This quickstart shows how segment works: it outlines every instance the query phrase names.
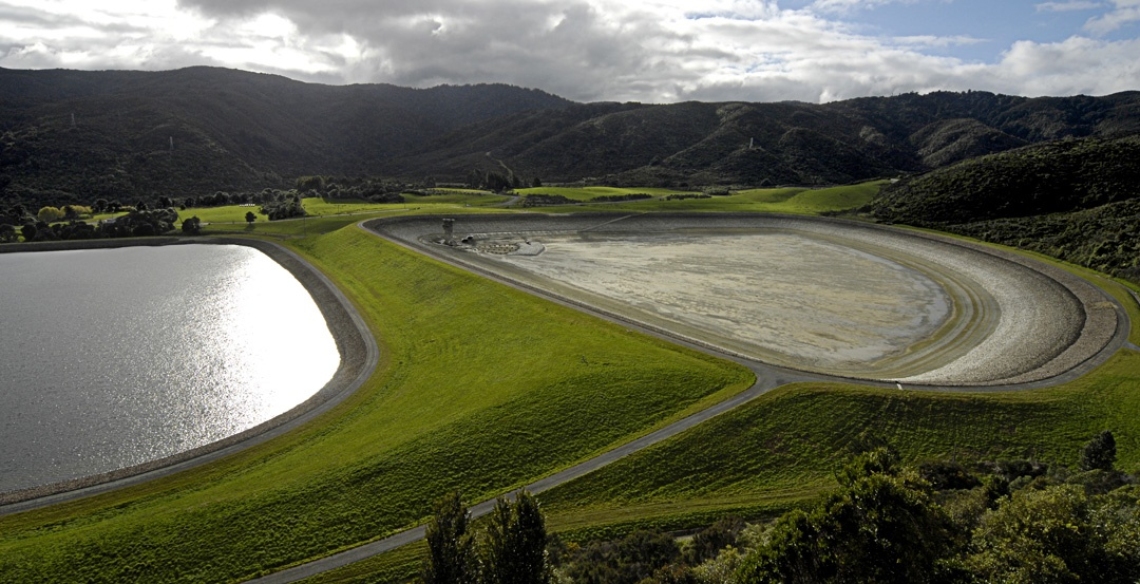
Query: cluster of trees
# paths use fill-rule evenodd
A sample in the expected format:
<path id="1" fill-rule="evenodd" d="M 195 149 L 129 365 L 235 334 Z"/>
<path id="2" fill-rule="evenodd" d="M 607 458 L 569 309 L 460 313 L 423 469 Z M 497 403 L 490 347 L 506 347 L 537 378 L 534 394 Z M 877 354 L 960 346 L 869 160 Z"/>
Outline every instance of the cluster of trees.
<path id="1" fill-rule="evenodd" d="M 18 229 L 11 223 L 0 224 L 0 243 L 10 243 L 18 241 L 17 232 L 26 242 L 95 239 L 116 237 L 151 236 L 164 234 L 174 229 L 174 225 L 178 220 L 178 212 L 171 208 L 144 210 L 132 209 L 128 214 L 97 224 L 92 224 L 82 221 L 59 222 L 50 224 L 43 221 L 23 223 Z"/>
<path id="2" fill-rule="evenodd" d="M 36 219 L 23 204 L 17 203 L 13 203 L 5 206 L 0 206 L 0 226 L 14 226 L 17 228 L 22 225 L 30 222 L 34 223 Z"/>
<path id="3" fill-rule="evenodd" d="M 630 193 L 632 194 L 612 195 L 602 195 L 591 198 L 591 202 L 622 202 L 652 199 L 653 195 L 642 193 Z"/>
<path id="4" fill-rule="evenodd" d="M 324 176 L 304 176 L 297 179 L 296 190 L 308 196 L 315 196 L 327 200 L 331 199 L 352 200 L 365 200 L 376 203 L 403 203 L 405 199 L 403 193 L 417 191 L 424 188 L 434 188 L 436 182 L 430 177 L 426 178 L 423 184 L 411 183 L 390 179 L 367 177 L 355 178 Z"/>
<path id="5" fill-rule="evenodd" d="M 42 222 L 49 223 L 53 223 L 63 221 L 74 221 L 84 218 L 90 218 L 94 212 L 91 207 L 76 205 L 66 205 L 61 208 L 50 206 L 42 207 L 37 213 L 37 219 Z"/>
<path id="6" fill-rule="evenodd" d="M 521 207 L 532 207 L 566 205 L 579 203 L 580 202 L 561 195 L 555 194 L 534 193 L 526 195 L 522 200 Z M 601 203 L 610 203 L 632 201 L 651 199 L 653 195 L 642 193 L 634 193 L 632 194 L 610 195 L 602 195 L 591 198 L 588 202 Z"/>
<path id="7" fill-rule="evenodd" d="M 212 194 L 203 195 L 196 197 L 187 197 L 179 201 L 161 197 L 160 203 L 169 202 L 184 210 L 191 208 L 206 208 L 233 205 L 262 205 L 285 202 L 300 195 L 297 190 L 284 190 L 266 188 L 259 191 L 230 193 L 223 191 L 217 191 Z"/>
<path id="8" fill-rule="evenodd" d="M 268 217 L 270 221 L 297 217 L 302 217 L 307 215 L 300 198 L 297 194 L 282 201 L 266 203 L 261 206 L 260 212 Z M 246 219 L 248 223 L 252 223 L 249 219 L 248 212 Z"/>
<path id="9" fill-rule="evenodd" d="M 537 176 L 530 181 L 526 182 L 512 171 L 508 171 L 504 174 L 496 171 L 484 171 L 477 168 L 468 173 L 466 183 L 469 188 L 489 190 L 498 193 L 527 186 L 536 187 L 542 187 L 542 182 Z"/>
<path id="10" fill-rule="evenodd" d="M 562 195 L 552 194 L 535 193 L 526 195 L 522 200 L 520 206 L 526 208 L 546 206 L 553 206 L 573 204 L 578 202 Z"/>
<path id="11" fill-rule="evenodd" d="M 526 491 L 521 491 L 513 503 L 503 498 L 498 500 L 482 533 L 477 533 L 470 529 L 468 509 L 462 505 L 459 493 L 445 496 L 436 503 L 433 518 L 427 527 L 426 536 L 429 553 L 423 564 L 421 579 L 424 584 L 547 584 L 552 580 L 546 553 L 547 537 L 544 518 L 535 498 Z"/>
<path id="12" fill-rule="evenodd" d="M 1113 435 L 1105 430 L 1084 446 L 1077 469 L 1025 461 L 989 463 L 970 468 L 948 460 L 910 467 L 899 464 L 898 454 L 883 445 L 854 456 L 837 475 L 841 488 L 808 508 L 791 511 L 769 524 L 746 525 L 737 519 L 723 519 L 680 546 L 669 533 L 638 531 L 619 539 L 580 546 L 555 541 L 550 549 L 555 581 L 618 584 L 897 583 L 1051 582 L 1087 582 L 1133 584 L 1140 580 L 1140 488 L 1134 476 L 1115 470 L 1116 447 Z"/>

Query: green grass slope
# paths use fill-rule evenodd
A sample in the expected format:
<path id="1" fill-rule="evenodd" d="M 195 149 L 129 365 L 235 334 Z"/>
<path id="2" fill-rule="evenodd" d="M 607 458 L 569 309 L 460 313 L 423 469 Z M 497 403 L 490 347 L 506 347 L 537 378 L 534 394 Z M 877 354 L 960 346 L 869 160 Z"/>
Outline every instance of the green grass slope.
<path id="1" fill-rule="evenodd" d="M 1112 429 L 1117 439 L 1120 467 L 1135 470 L 1140 465 L 1140 353 L 1123 353 L 1094 374 L 1061 387 L 1046 390 L 1001 394 L 950 394 L 818 384 L 801 384 L 780 389 L 673 440 L 627 458 L 596 473 L 542 496 L 555 522 L 572 522 L 583 507 L 617 508 L 675 506 L 673 510 L 717 506 L 735 507 L 771 499 L 805 497 L 836 485 L 832 474 L 865 431 L 894 445 L 909 462 L 953 458 L 965 461 L 1029 458 L 1070 465 L 1075 464 L 1082 445 L 1099 430 Z"/>
<path id="2" fill-rule="evenodd" d="M 698 402 L 719 399 L 751 384 L 751 372 L 636 334 L 429 260 L 349 226 L 294 242 L 296 248 L 332 277 L 357 305 L 383 345 L 383 365 L 363 389 L 316 424 L 213 465 L 113 493 L 0 519 L 0 575 L 12 582 L 66 582 L 80 574 L 89 582 L 161 582 L 220 581 L 244 578 L 373 539 L 413 524 L 428 514 L 430 502 L 447 490 L 460 489 L 470 497 L 489 497 L 587 457 L 675 417 Z M 316 230 L 335 227 L 333 218 L 312 222 Z"/>
<path id="3" fill-rule="evenodd" d="M 710 198 L 674 200 L 652 200 L 617 205 L 624 209 L 722 212 L 765 212 L 816 215 L 854 209 L 869 203 L 886 181 L 869 182 L 818 189 L 790 188 L 772 188 L 737 191 L 727 196 L 714 196 Z"/>

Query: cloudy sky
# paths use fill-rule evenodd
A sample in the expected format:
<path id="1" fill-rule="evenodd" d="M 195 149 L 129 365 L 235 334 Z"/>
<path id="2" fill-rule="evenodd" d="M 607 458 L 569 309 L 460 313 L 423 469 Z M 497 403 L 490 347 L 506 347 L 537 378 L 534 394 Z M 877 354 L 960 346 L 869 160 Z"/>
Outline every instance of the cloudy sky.
<path id="1" fill-rule="evenodd" d="M 974 89 L 1021 95 L 1099 95 L 1140 88 L 1140 0 L 205 0 L 0 0 L 0 67 L 23 69 L 63 68 L 164 70 L 193 65 L 213 65 L 280 74 L 296 79 L 333 84 L 381 82 L 410 86 L 496 82 L 539 88 L 579 101 L 794 100 L 813 102 L 914 91 Z"/>

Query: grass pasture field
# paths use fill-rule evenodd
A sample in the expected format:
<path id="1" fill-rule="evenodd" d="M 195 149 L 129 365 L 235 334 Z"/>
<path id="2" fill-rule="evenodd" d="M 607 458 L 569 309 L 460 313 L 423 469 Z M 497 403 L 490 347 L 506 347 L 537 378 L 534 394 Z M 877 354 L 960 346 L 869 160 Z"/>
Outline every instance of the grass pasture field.
<path id="1" fill-rule="evenodd" d="M 538 187 L 517 189 L 513 192 L 521 197 L 533 194 L 539 194 L 558 195 L 574 201 L 587 202 L 598 197 L 609 196 L 621 196 L 637 194 L 647 194 L 657 198 L 675 194 L 699 194 L 699 191 L 683 189 L 675 189 L 640 187 L 612 187 L 596 186 L 594 187 Z"/>
<path id="2" fill-rule="evenodd" d="M 324 199 L 313 197 L 302 199 L 302 203 L 309 215 L 310 220 L 329 216 L 352 215 L 363 215 L 406 212 L 427 207 L 478 207 L 492 206 L 510 200 L 509 196 L 499 195 L 485 191 L 465 189 L 442 189 L 438 194 L 427 196 L 404 194 L 405 203 L 376 203 L 362 200 L 344 199 Z M 228 205 L 216 207 L 196 207 L 178 211 L 180 220 L 197 216 L 203 223 L 241 226 L 246 224 L 246 213 L 252 211 L 256 217 L 254 223 L 259 226 L 270 222 L 266 216 L 260 213 L 260 205 Z M 86 220 L 93 223 L 120 216 L 126 213 L 103 213 Z"/>
<path id="3" fill-rule="evenodd" d="M 696 195 L 701 193 L 679 190 L 661 189 L 600 187 L 574 188 L 541 187 L 515 191 L 521 195 L 541 193 L 560 195 L 582 203 L 578 205 L 539 207 L 542 212 L 572 212 L 588 210 L 641 211 L 767 212 L 815 215 L 827 212 L 838 212 L 860 207 L 868 203 L 886 181 L 879 181 L 817 189 L 794 187 L 765 188 L 734 191 L 728 195 L 716 195 L 705 198 L 695 198 L 664 200 L 669 195 Z M 638 193 L 651 194 L 654 198 L 626 202 L 589 204 L 591 198 L 606 195 L 625 195 Z"/>
<path id="4" fill-rule="evenodd" d="M 381 344 L 382 364 L 364 388 L 322 419 L 294 433 L 216 463 L 134 487 L 0 519 L 0 581 L 69 581 L 76 573 L 93 582 L 174 582 L 238 580 L 338 551 L 421 522 L 439 494 L 458 488 L 471 503 L 492 496 L 591 456 L 743 389 L 753 380 L 748 370 L 616 326 L 418 255 L 358 229 L 354 224 L 368 217 L 389 216 L 392 206 L 358 203 L 343 215 L 305 200 L 307 209 L 327 211 L 302 221 L 259 222 L 250 235 L 284 242 L 329 276 L 355 304 Z M 897 391 L 847 384 L 806 383 L 783 387 L 692 430 L 540 496 L 551 528 L 569 540 L 584 540 L 646 526 L 680 529 L 707 525 L 721 515 L 769 517 L 836 487 L 834 472 L 854 444 L 868 436 L 893 444 L 909 463 L 952 456 L 961 461 L 1026 458 L 1073 464 L 1083 443 L 1101 429 L 1116 434 L 1121 469 L 1140 471 L 1140 353 L 1126 350 L 1089 375 L 1059 387 L 1006 394 Z M 828 189 L 761 189 L 708 199 L 654 200 L 588 207 L 595 210 L 651 210 L 764 211 L 812 214 L 861 207 L 881 182 Z M 315 578 L 311 582 L 403 582 L 417 570 L 423 547 L 418 543 Z M 464 213 L 494 195 L 460 193 L 427 197 L 399 213 Z M 1139 323 L 1140 309 L 1121 284 L 1095 272 L 1065 266 L 1113 294 Z M 204 233 L 243 233 L 244 225 L 219 221 Z M 217 208 L 242 215 L 248 208 Z M 1140 339 L 1140 327 L 1132 328 L 1132 343 Z"/>

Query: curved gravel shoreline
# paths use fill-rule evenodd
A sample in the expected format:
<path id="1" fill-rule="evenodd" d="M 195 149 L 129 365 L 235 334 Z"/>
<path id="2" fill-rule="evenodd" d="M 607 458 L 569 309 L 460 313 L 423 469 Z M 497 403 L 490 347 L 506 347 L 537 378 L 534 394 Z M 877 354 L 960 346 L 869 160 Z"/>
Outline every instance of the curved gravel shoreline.
<path id="1" fill-rule="evenodd" d="M 240 245 L 253 248 L 264 253 L 292 274 L 307 290 L 320 310 L 336 343 L 341 362 L 334 376 L 310 398 L 281 415 L 225 439 L 167 457 L 109 472 L 31 488 L 0 493 L 0 516 L 40 507 L 148 481 L 207 463 L 269 440 L 301 425 L 330 409 L 354 393 L 371 374 L 379 361 L 379 349 L 367 326 L 346 297 L 322 274 L 296 254 L 275 243 L 262 240 L 227 237 L 208 237 L 190 238 L 176 237 L 54 242 L 27 244 L 9 244 L 0 246 L 0 253 L 8 253 L 196 244 L 219 245 Z"/>

